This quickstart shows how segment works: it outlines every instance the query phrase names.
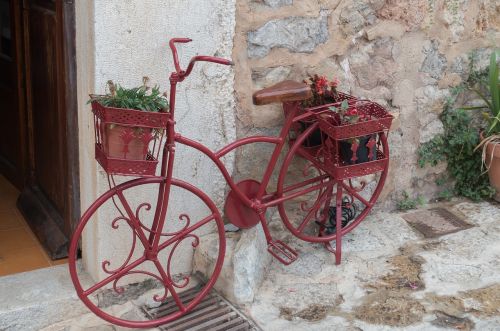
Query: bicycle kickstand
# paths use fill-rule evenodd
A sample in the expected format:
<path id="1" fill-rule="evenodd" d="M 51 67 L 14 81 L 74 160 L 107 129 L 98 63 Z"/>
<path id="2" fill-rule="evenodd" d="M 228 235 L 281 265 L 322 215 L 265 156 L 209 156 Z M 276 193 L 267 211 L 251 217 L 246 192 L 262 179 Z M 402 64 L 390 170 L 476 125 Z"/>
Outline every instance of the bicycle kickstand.
<path id="1" fill-rule="evenodd" d="M 265 215 L 265 211 L 258 214 L 265 234 L 268 245 L 268 251 L 272 256 L 285 265 L 289 265 L 295 261 L 298 257 L 298 252 L 290 247 L 286 244 L 280 240 L 274 240 L 271 235 L 268 227 Z"/>

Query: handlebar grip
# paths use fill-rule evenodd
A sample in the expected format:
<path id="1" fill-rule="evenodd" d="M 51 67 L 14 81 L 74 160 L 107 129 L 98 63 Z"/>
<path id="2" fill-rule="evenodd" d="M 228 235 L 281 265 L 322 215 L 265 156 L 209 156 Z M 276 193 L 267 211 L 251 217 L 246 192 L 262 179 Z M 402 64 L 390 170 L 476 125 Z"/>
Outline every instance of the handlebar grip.
<path id="1" fill-rule="evenodd" d="M 189 38 L 172 38 L 169 42 L 170 47 L 172 51 L 174 63 L 176 70 L 177 74 L 183 79 L 188 76 L 191 72 L 196 61 L 203 61 L 216 63 L 224 65 L 233 65 L 234 63 L 230 60 L 225 59 L 211 56 L 196 56 L 192 58 L 186 70 L 184 71 L 181 69 L 176 48 L 175 43 L 187 43 L 193 40 Z"/>
<path id="2" fill-rule="evenodd" d="M 173 57 L 175 69 L 176 68 L 176 73 L 181 74 L 182 72 L 179 62 L 177 51 L 175 44 L 176 43 L 188 43 L 192 41 L 192 39 L 188 38 L 173 38 L 169 41 L 169 45 L 171 49 Z"/>
<path id="3" fill-rule="evenodd" d="M 185 76 L 188 76 L 191 72 L 193 68 L 195 63 L 199 61 L 211 62 L 224 65 L 233 65 L 234 63 L 230 60 L 225 59 L 211 56 L 196 56 L 191 59 L 191 60 L 185 72 Z"/>
<path id="4" fill-rule="evenodd" d="M 175 43 L 187 43 L 192 41 L 192 39 L 188 38 L 172 38 L 170 41 L 170 45 L 174 44 Z"/>

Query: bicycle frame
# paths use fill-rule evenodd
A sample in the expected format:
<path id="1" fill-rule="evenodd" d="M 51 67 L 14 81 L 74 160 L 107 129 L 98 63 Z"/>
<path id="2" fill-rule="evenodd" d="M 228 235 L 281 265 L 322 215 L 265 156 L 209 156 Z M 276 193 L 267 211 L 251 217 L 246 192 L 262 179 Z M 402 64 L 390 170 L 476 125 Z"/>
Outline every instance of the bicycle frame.
<path id="1" fill-rule="evenodd" d="M 294 122 L 298 120 L 296 116 L 299 108 L 297 102 L 284 103 L 286 119 L 278 137 L 264 136 L 253 136 L 237 140 L 215 152 L 198 142 L 185 137 L 175 131 L 175 113 L 177 84 L 185 79 L 191 72 L 196 61 L 205 61 L 228 65 L 233 63 L 220 58 L 205 56 L 197 56 L 193 58 L 185 71 L 180 68 L 175 42 L 186 43 L 191 39 L 174 39 L 170 42 L 176 70 L 170 74 L 170 117 L 166 126 L 167 138 L 162 152 L 161 165 L 161 176 L 165 180 L 160 186 L 160 192 L 151 233 L 149 239 L 150 248 L 155 251 L 158 247 L 160 237 L 153 234 L 161 231 L 164 225 L 168 204 L 174 164 L 176 143 L 191 147 L 206 155 L 213 161 L 240 202 L 246 206 L 255 210 L 259 215 L 267 241 L 271 242 L 272 238 L 265 222 L 265 210 L 297 196 L 319 188 L 328 185 L 328 182 L 319 184 L 295 193 L 287 197 L 275 198 L 276 192 L 267 195 L 266 190 L 281 153 L 286 142 L 288 134 Z M 276 145 L 259 186 L 258 192 L 254 198 L 250 199 L 235 183 L 221 159 L 222 157 L 240 147 L 253 143 L 270 143 Z M 307 136 L 309 132 L 317 128 L 317 125 L 313 125 L 304 132 L 303 137 Z M 302 143 L 300 137 L 296 143 Z"/>

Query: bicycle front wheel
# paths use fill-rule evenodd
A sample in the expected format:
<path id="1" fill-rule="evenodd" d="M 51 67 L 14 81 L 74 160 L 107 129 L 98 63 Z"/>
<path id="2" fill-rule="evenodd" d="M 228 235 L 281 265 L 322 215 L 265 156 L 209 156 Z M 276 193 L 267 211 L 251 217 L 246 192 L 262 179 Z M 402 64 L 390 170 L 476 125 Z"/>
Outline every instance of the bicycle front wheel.
<path id="1" fill-rule="evenodd" d="M 71 277 L 79 297 L 92 312 L 107 321 L 122 326 L 133 328 L 150 328 L 170 322 L 182 316 L 194 308 L 205 297 L 216 281 L 222 267 L 225 251 L 224 225 L 216 206 L 205 194 L 195 187 L 183 181 L 172 179 L 164 227 L 154 232 L 154 224 L 161 210 L 153 203 L 140 201 L 154 196 L 154 202 L 161 201 L 162 193 L 161 189 L 166 179 L 159 177 L 137 179 L 116 186 L 97 199 L 83 215 L 72 237 L 69 252 L 69 265 Z M 194 250 L 198 248 L 203 241 L 210 242 L 210 254 L 214 259 L 214 264 L 204 270 L 204 279 L 199 279 L 192 274 Z M 93 276 L 97 275 L 98 281 L 89 280 L 76 260 L 81 247 L 83 250 L 85 267 L 92 271 Z M 155 236 L 159 237 L 157 249 L 152 248 Z"/>

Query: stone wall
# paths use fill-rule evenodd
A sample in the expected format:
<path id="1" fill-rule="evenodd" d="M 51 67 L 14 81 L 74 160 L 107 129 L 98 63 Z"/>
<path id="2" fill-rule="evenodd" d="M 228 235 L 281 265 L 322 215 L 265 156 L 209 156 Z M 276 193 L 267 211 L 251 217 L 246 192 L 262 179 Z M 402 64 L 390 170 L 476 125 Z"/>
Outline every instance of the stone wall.
<path id="1" fill-rule="evenodd" d="M 392 207 L 403 191 L 422 194 L 430 200 L 436 193 L 435 178 L 445 170 L 445 164 L 435 168 L 420 169 L 417 164 L 417 150 L 420 144 L 429 140 L 443 129 L 439 117 L 450 88 L 460 83 L 468 74 L 468 54 L 476 49 L 484 67 L 491 47 L 500 44 L 500 3 L 494 0 L 237 0 L 236 36 L 233 56 L 237 64 L 235 84 L 238 102 L 238 136 L 253 134 L 276 134 L 283 120 L 281 107 L 277 105 L 255 107 L 250 97 L 254 91 L 285 79 L 301 80 L 311 73 L 325 75 L 330 79 L 337 77 L 341 80 L 340 89 L 360 97 L 370 98 L 387 107 L 396 118 L 390 136 L 391 158 L 390 174 L 380 201 L 386 202 L 379 205 Z M 267 160 L 270 147 L 257 147 L 243 149 L 237 156 L 236 175 L 259 178 L 262 174 L 259 170 Z"/>

